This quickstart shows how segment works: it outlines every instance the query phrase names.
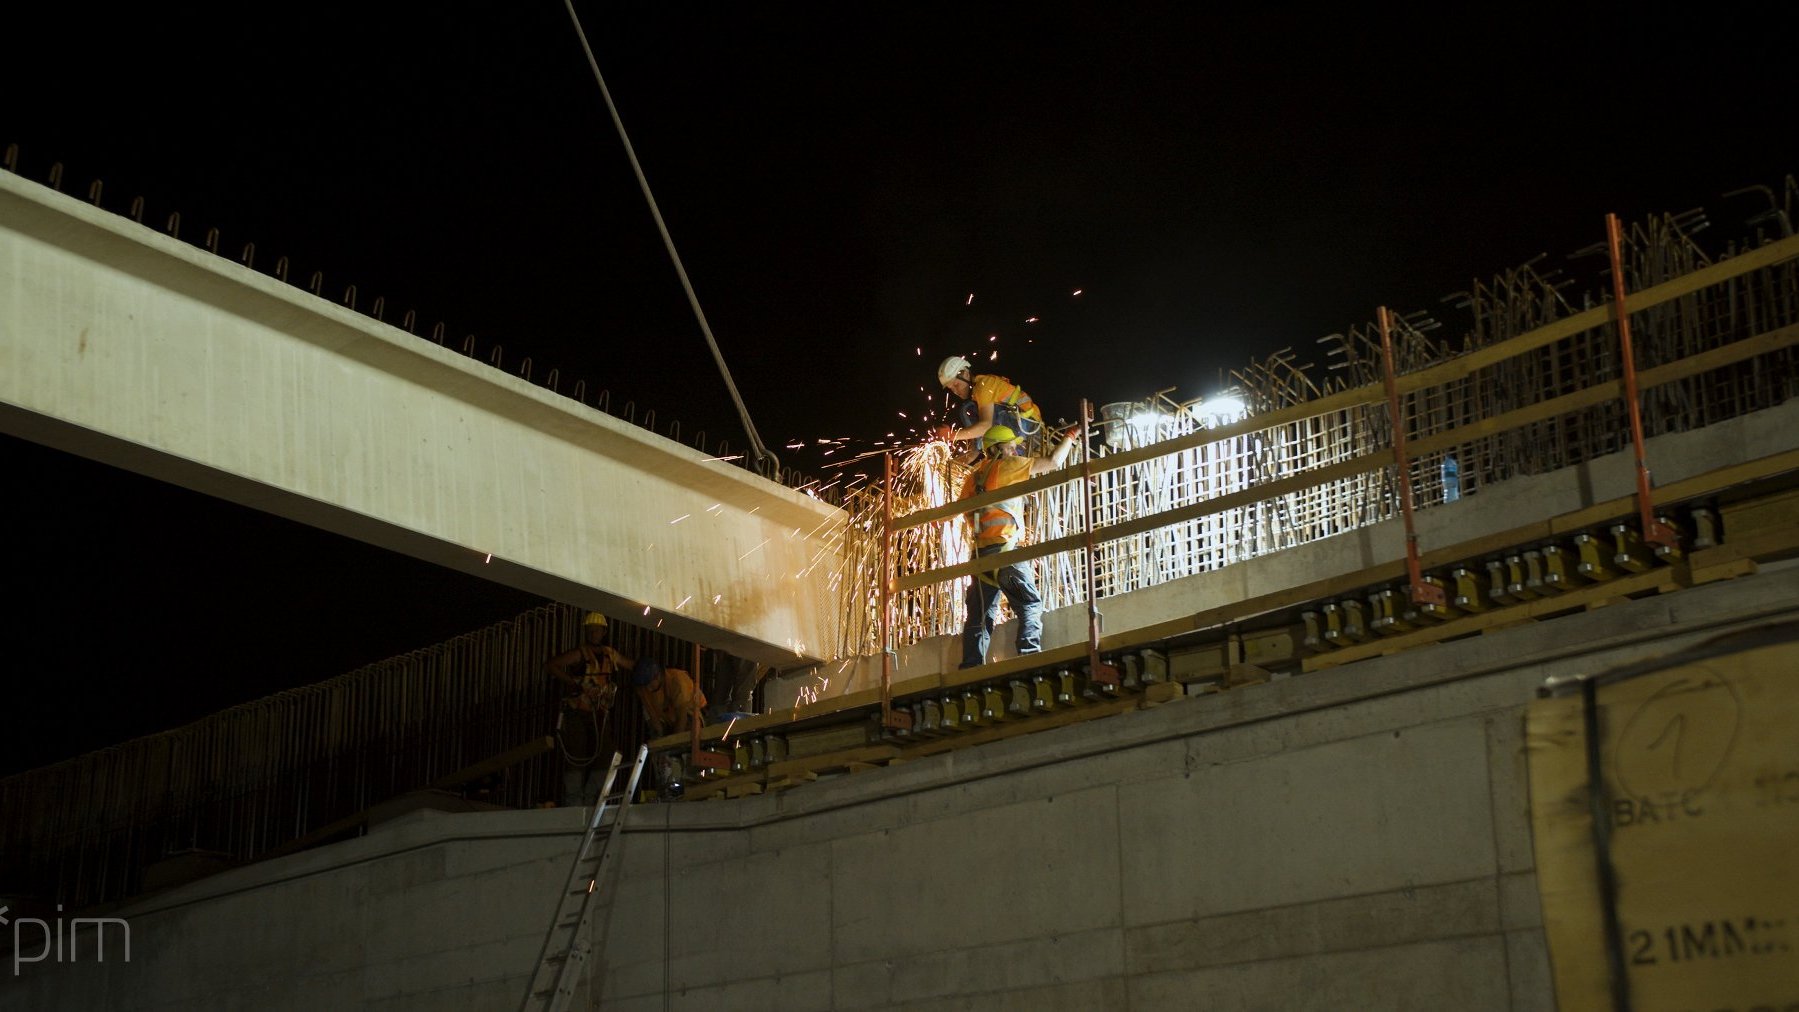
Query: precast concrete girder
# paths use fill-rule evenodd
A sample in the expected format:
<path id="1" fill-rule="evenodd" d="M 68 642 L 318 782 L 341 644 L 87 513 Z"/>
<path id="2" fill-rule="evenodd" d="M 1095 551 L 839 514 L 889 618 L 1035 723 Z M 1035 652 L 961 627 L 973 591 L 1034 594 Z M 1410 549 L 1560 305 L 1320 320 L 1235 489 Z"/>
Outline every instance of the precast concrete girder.
<path id="1" fill-rule="evenodd" d="M 11 174 L 0 171 L 0 430 L 549 598 L 636 620 L 661 618 L 663 631 L 767 664 L 790 668 L 822 659 L 837 620 L 828 582 L 837 568 L 839 509 L 262 274 Z"/>

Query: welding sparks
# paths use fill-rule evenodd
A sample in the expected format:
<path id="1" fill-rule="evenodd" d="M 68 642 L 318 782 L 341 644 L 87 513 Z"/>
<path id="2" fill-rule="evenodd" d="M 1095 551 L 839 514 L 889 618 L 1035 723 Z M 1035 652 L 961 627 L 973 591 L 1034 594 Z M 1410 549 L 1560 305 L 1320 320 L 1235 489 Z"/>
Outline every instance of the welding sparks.
<path id="1" fill-rule="evenodd" d="M 490 564 L 492 559 L 492 553 L 487 553 L 484 559 L 484 564 Z"/>
<path id="2" fill-rule="evenodd" d="M 731 719 L 721 737 L 721 743 L 725 743 L 729 741 L 732 729 L 739 718 L 734 716 Z"/>
<path id="3" fill-rule="evenodd" d="M 650 613 L 651 609 L 650 606 L 645 606 L 643 613 L 646 618 Z"/>
<path id="4" fill-rule="evenodd" d="M 989 359 L 991 361 L 996 361 L 998 353 L 996 349 L 990 354 Z"/>
<path id="5" fill-rule="evenodd" d="M 752 554 L 764 547 L 772 539 L 764 539 L 761 543 L 739 557 L 738 561 L 742 561 Z"/>
<path id="6" fill-rule="evenodd" d="M 676 610 L 679 610 L 692 600 L 693 596 L 690 594 L 685 598 L 676 606 Z"/>
<path id="7" fill-rule="evenodd" d="M 1038 317 L 1033 316 L 1027 318 L 1024 322 L 1027 324 L 1033 324 L 1040 321 Z"/>
<path id="8" fill-rule="evenodd" d="M 968 295 L 965 302 L 965 306 L 971 306 L 974 298 L 974 293 L 970 292 Z"/>
<path id="9" fill-rule="evenodd" d="M 742 459 L 742 455 L 732 455 L 730 456 L 725 456 L 706 458 L 706 462 L 728 462 Z"/>
<path id="10" fill-rule="evenodd" d="M 672 525 L 688 518 L 692 515 L 690 514 L 685 514 L 668 522 Z"/>
<path id="11" fill-rule="evenodd" d="M 722 600 L 722 594 L 715 596 L 712 601 L 713 604 L 716 605 Z"/>
<path id="12" fill-rule="evenodd" d="M 1085 289 L 1076 289 L 1071 293 L 1071 297 L 1078 297 L 1082 295 Z"/>

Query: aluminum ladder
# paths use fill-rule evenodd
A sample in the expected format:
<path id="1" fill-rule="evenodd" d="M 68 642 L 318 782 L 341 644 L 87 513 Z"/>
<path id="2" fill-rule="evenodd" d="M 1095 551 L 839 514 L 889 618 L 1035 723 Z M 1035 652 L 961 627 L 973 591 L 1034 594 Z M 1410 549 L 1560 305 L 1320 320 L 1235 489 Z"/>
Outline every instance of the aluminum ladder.
<path id="1" fill-rule="evenodd" d="M 610 793 L 622 763 L 622 754 L 614 752 L 601 791 L 568 876 L 520 1006 L 520 1012 L 562 1012 L 569 1006 L 582 970 L 593 952 L 585 933 L 607 856 L 633 798 L 647 760 L 648 746 L 640 746 L 625 789 L 619 796 Z M 601 825 L 611 801 L 618 799 L 616 813 L 602 835 Z"/>

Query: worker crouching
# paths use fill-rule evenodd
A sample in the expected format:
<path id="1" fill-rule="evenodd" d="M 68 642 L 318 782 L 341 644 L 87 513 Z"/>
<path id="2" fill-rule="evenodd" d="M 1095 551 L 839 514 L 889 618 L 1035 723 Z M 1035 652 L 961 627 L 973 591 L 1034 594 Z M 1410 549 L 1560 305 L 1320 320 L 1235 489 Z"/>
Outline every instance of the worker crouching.
<path id="1" fill-rule="evenodd" d="M 689 672 L 665 666 L 648 656 L 639 659 L 632 672 L 631 678 L 651 735 L 658 737 L 686 730 L 702 720 L 708 700 Z M 672 755 L 658 755 L 652 770 L 652 785 L 662 797 L 679 796 L 679 758 Z"/>
<path id="2" fill-rule="evenodd" d="M 1041 651 L 1042 599 L 1037 588 L 1033 565 L 1027 560 L 973 575 L 967 594 L 961 669 L 984 665 L 1002 595 L 1018 617 L 1019 626 L 1015 643 L 1019 656 Z M 1072 448 L 1074 434 L 1066 435 L 1048 458 L 1020 456 L 1021 438 L 1007 427 L 995 425 L 983 433 L 987 445 L 984 456 L 966 480 L 960 498 L 967 499 L 1030 479 L 1063 466 Z M 969 514 L 977 557 L 986 557 L 1016 549 L 1024 527 L 1022 498 L 1011 498 L 976 509 Z"/>

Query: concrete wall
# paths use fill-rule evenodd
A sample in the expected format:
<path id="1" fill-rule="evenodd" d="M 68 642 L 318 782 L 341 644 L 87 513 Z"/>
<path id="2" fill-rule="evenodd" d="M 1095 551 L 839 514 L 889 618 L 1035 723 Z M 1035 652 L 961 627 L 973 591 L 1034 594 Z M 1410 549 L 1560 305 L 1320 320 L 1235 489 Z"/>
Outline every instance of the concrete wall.
<path id="1" fill-rule="evenodd" d="M 0 430 L 568 603 L 641 618 L 646 605 L 668 632 L 777 665 L 820 654 L 833 639 L 838 607 L 826 584 L 837 565 L 830 538 L 841 511 L 435 344 L 31 182 L 0 171 Z"/>
<path id="2" fill-rule="evenodd" d="M 1674 651 L 1733 628 L 1799 616 L 1799 568 L 1785 568 L 1350 665 L 830 780 L 756 798 L 635 808 L 607 895 L 599 998 L 608 1009 L 1140 1009 L 1553 1009 L 1533 867 L 1521 715 L 1545 677 L 1597 670 Z M 0 1012 L 46 1009 L 492 1009 L 516 1005 L 574 844 L 578 813 L 413 814 L 351 842 L 222 874 L 119 910 L 133 927 L 132 962 L 0 964 Z"/>

